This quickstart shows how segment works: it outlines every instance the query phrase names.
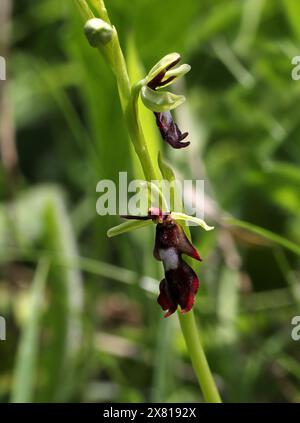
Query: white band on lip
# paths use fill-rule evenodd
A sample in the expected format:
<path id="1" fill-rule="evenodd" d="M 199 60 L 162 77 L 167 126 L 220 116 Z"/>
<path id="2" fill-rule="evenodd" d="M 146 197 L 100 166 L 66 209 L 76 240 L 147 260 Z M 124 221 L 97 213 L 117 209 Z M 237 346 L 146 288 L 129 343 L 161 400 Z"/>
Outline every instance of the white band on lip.
<path id="1" fill-rule="evenodd" d="M 167 249 L 159 249 L 159 253 L 160 257 L 163 262 L 165 270 L 166 271 L 177 269 L 178 265 L 178 254 L 175 248 L 169 248 Z"/>

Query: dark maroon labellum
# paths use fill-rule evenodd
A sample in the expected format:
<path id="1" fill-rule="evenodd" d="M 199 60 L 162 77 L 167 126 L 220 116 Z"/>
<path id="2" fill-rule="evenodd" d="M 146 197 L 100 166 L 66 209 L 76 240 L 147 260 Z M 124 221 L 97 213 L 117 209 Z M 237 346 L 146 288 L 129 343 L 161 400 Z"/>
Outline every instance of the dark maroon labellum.
<path id="1" fill-rule="evenodd" d="M 188 132 L 182 133 L 174 121 L 171 112 L 167 110 L 167 112 L 158 113 L 156 112 L 154 113 L 156 117 L 156 122 L 161 134 L 162 138 L 171 146 L 176 149 L 180 149 L 188 146 L 191 142 L 181 142 L 188 136 Z"/>
<path id="2" fill-rule="evenodd" d="M 153 253 L 155 258 L 163 263 L 165 275 L 165 277 L 160 283 L 160 293 L 157 301 L 164 310 L 168 310 L 164 317 L 167 317 L 174 313 L 180 305 L 182 313 L 186 313 L 192 309 L 197 291 L 199 287 L 199 281 L 197 275 L 193 270 L 182 258 L 183 253 L 199 261 L 202 261 L 197 251 L 188 239 L 182 227 L 172 219 L 171 213 L 163 213 L 157 208 L 151 208 L 146 216 L 124 216 L 122 217 L 140 220 L 152 219 L 157 224 L 156 229 L 156 234 L 155 245 Z"/>
<path id="3" fill-rule="evenodd" d="M 182 313 L 186 313 L 192 309 L 197 291 L 199 287 L 199 281 L 197 275 L 189 265 L 179 256 L 179 260 L 177 268 L 165 272 L 165 278 L 160 283 L 160 293 L 157 301 L 163 310 L 168 310 L 164 317 L 168 317 L 176 311 L 179 304 Z"/>
<path id="4" fill-rule="evenodd" d="M 157 301 L 161 306 L 163 310 L 168 310 L 164 317 L 167 317 L 174 313 L 180 305 L 182 313 L 186 313 L 192 309 L 197 291 L 199 287 L 199 281 L 197 275 L 193 270 L 182 258 L 183 253 L 199 261 L 202 261 L 197 251 L 190 242 L 186 236 L 184 231 L 181 226 L 176 223 L 170 216 L 165 216 L 162 223 L 158 223 L 156 229 L 156 236 L 154 252 L 154 257 L 163 262 L 165 277 L 160 284 L 160 294 Z"/>

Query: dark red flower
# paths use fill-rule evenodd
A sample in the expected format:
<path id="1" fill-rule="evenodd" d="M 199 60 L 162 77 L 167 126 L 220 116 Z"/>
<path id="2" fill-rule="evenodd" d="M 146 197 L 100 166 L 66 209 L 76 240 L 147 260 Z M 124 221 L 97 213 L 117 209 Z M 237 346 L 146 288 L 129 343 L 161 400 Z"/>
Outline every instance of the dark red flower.
<path id="1" fill-rule="evenodd" d="M 157 207 L 149 210 L 148 215 L 140 217 L 134 216 L 122 216 L 126 218 L 132 218 L 140 220 L 151 219 L 157 224 L 156 229 L 155 247 L 153 252 L 154 256 L 157 260 L 162 261 L 164 267 L 165 277 L 160 283 L 160 293 L 157 301 L 163 310 L 167 310 L 165 317 L 169 316 L 175 312 L 180 305 L 181 312 L 186 313 L 192 309 L 197 291 L 199 287 L 199 281 L 197 275 L 193 270 L 182 258 L 183 253 L 199 261 L 202 261 L 197 251 L 188 239 L 182 227 L 173 220 L 171 213 L 162 213 Z"/>
<path id="2" fill-rule="evenodd" d="M 156 235 L 154 251 L 154 257 L 163 262 L 165 277 L 160 284 L 160 294 L 158 298 L 158 302 L 161 306 L 163 310 L 168 310 L 164 317 L 167 317 L 174 313 L 180 305 L 182 313 L 186 313 L 192 309 L 194 302 L 195 296 L 199 287 L 199 281 L 197 275 L 193 270 L 182 258 L 183 253 L 197 260 L 202 261 L 197 251 L 190 242 L 186 236 L 184 231 L 181 226 L 176 223 L 171 217 L 171 215 L 167 215 L 163 217 L 162 222 L 157 224 L 156 229 Z"/>
<path id="3" fill-rule="evenodd" d="M 188 146 L 191 142 L 181 142 L 188 136 L 188 132 L 182 133 L 178 127 L 178 125 L 174 121 L 171 113 L 171 111 L 164 112 L 158 113 L 159 112 L 154 112 L 156 118 L 156 122 L 161 134 L 162 138 L 171 146 L 176 149 L 180 149 Z"/>

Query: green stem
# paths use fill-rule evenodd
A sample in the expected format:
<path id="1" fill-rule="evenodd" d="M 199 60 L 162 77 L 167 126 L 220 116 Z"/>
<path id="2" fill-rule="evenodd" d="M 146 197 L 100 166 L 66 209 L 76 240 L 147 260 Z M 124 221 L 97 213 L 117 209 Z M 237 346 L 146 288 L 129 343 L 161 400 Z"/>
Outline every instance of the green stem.
<path id="1" fill-rule="evenodd" d="M 117 82 L 122 109 L 125 117 L 130 137 L 140 161 L 146 180 L 151 181 L 162 179 L 155 170 L 149 153 L 138 114 L 137 100 L 139 93 L 139 85 L 137 84 L 131 88 L 126 63 L 119 41 L 117 31 L 114 30 L 111 47 L 112 56 L 109 61 L 112 66 Z M 193 311 L 191 311 L 185 315 L 179 314 L 179 318 L 182 330 L 190 357 L 206 402 L 221 402 L 221 400 L 212 375 L 201 343 Z M 110 21 L 103 1 L 101 0 L 98 11 L 99 17 L 109 23 Z"/>
<path id="2" fill-rule="evenodd" d="M 193 311 L 183 315 L 179 310 L 178 314 L 182 331 L 184 336 L 188 351 L 190 355 L 193 367 L 197 377 L 200 386 L 202 390 L 205 401 L 209 403 L 220 403 L 222 402 L 210 369 L 200 338 L 196 323 L 195 317 Z"/>
<path id="3" fill-rule="evenodd" d="M 114 71 L 117 81 L 121 104 L 126 121 L 130 137 L 140 161 L 146 180 L 149 181 L 159 180 L 160 176 L 156 173 L 153 165 L 151 159 L 144 135 L 140 121 L 138 116 L 137 97 L 135 92 L 131 90 L 129 78 L 126 63 L 124 57 L 117 35 L 116 36 L 113 41 L 114 45 L 114 59 L 115 67 Z"/>

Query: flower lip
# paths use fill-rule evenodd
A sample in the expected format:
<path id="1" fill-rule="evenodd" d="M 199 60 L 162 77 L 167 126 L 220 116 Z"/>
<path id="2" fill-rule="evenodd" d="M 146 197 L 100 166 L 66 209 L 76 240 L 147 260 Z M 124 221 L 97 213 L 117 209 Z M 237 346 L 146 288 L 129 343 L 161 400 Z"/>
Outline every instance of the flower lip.
<path id="1" fill-rule="evenodd" d="M 181 142 L 188 136 L 188 132 L 182 133 L 177 125 L 174 121 L 171 112 L 167 112 L 157 113 L 155 111 L 156 121 L 157 125 L 160 131 L 162 138 L 170 145 L 175 149 L 179 149 L 184 148 L 190 145 L 189 141 L 185 142 Z"/>
<path id="2" fill-rule="evenodd" d="M 174 313 L 180 305 L 182 315 L 188 312 L 192 309 L 194 304 L 196 295 L 199 287 L 199 281 L 197 275 L 189 265 L 181 258 L 179 258 L 179 264 L 177 268 L 166 272 L 165 277 L 161 282 L 159 287 L 160 293 L 157 301 L 164 311 L 167 311 L 164 317 L 168 317 Z"/>
<path id="3" fill-rule="evenodd" d="M 192 309 L 197 291 L 199 287 L 199 281 L 197 276 L 193 269 L 182 258 L 183 253 L 199 261 L 202 261 L 197 251 L 188 239 L 181 226 L 177 224 L 171 214 L 166 217 L 162 223 L 157 224 L 156 229 L 156 235 L 154 251 L 154 256 L 157 260 L 162 261 L 164 266 L 165 276 L 160 285 L 160 293 L 157 301 L 163 310 L 167 311 L 164 317 L 167 317 L 174 313 L 177 309 L 179 305 L 182 313 L 186 313 Z"/>
<path id="4" fill-rule="evenodd" d="M 157 301 L 164 311 L 166 311 L 165 317 L 169 316 L 175 312 L 179 305 L 182 313 L 187 313 L 192 309 L 197 291 L 199 287 L 199 281 L 197 276 L 193 269 L 182 258 L 183 253 L 201 262 L 201 258 L 195 248 L 187 237 L 182 227 L 176 221 L 170 212 L 163 212 L 159 207 L 151 207 L 146 216 L 121 216 L 128 219 L 145 220 L 152 220 L 156 225 L 156 231 L 155 244 L 153 252 L 154 258 L 163 263 L 165 276 L 161 282 L 159 287 L 160 291 Z"/>

